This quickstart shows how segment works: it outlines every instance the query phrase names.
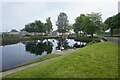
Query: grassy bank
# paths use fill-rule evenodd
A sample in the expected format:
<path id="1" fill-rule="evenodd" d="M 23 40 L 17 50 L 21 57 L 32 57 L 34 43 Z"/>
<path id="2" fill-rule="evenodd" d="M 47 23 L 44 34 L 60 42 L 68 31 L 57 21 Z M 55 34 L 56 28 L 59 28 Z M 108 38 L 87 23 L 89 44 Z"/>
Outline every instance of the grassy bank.
<path id="1" fill-rule="evenodd" d="M 118 77 L 118 49 L 117 45 L 116 45 L 111 42 L 105 42 L 101 43 L 97 43 L 89 45 L 76 51 L 71 53 L 64 56 L 62 56 L 58 58 L 50 60 L 39 65 L 25 69 L 9 75 L 8 75 L 3 78 L 114 78 Z"/>
<path id="2" fill-rule="evenodd" d="M 13 69 L 24 66 L 34 63 L 39 62 L 53 58 L 60 56 L 62 55 L 59 54 L 47 54 L 47 55 L 40 57 L 28 62 L 14 67 L 9 69 L 3 70 L 3 72 L 9 70 Z"/>

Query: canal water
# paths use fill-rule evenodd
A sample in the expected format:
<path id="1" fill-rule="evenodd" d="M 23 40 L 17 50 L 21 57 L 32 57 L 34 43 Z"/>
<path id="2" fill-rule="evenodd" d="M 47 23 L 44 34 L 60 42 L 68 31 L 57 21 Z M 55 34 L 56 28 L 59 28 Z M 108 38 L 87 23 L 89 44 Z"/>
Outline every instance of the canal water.
<path id="1" fill-rule="evenodd" d="M 8 69 L 13 67 L 27 62 L 36 58 L 41 57 L 47 54 L 55 54 L 59 52 L 59 50 L 60 52 L 62 48 L 67 49 L 69 49 L 77 47 L 77 48 L 79 47 L 83 47 L 86 43 L 81 42 L 77 41 L 76 41 L 73 39 L 63 39 L 65 40 L 61 39 L 46 39 L 44 40 L 39 40 L 27 41 L 23 41 L 15 44 L 11 44 L 2 46 L 0 46 L 1 49 L 2 47 L 2 53 L 0 55 L 2 55 L 2 70 Z"/>

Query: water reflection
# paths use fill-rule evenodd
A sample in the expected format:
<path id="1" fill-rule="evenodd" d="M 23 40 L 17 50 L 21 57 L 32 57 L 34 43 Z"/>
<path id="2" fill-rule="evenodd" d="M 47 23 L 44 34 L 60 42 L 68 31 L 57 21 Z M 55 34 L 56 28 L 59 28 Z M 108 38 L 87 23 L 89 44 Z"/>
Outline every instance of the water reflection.
<path id="1" fill-rule="evenodd" d="M 25 45 L 25 47 L 26 51 L 27 51 L 33 54 L 38 55 L 42 55 L 40 54 L 44 53 L 48 54 L 52 52 L 53 44 L 52 42 L 48 41 L 48 40 L 44 42 L 45 41 L 37 41 L 39 40 L 35 41 L 23 42 Z"/>
<path id="2" fill-rule="evenodd" d="M 70 43 L 65 39 L 58 39 L 57 47 L 56 48 L 57 50 L 61 50 L 70 48 L 71 47 L 67 44 Z"/>
<path id="3" fill-rule="evenodd" d="M 76 48 L 81 48 L 85 46 L 87 44 L 82 42 L 76 41 L 73 40 L 73 43 L 72 40 L 64 39 L 58 39 L 58 41 L 56 49 L 61 51 L 61 50 L 73 48 L 75 49 Z M 71 44 L 72 44 L 72 45 L 71 46 Z"/>
<path id="4" fill-rule="evenodd" d="M 55 41 L 57 41 L 57 43 L 56 47 L 55 47 L 57 51 L 60 51 L 65 49 L 76 48 L 84 47 L 85 46 L 84 43 L 75 41 L 74 42 L 72 46 L 70 45 L 71 43 L 72 42 L 66 39 L 61 39 L 49 41 L 48 39 L 45 40 L 41 40 L 29 41 L 21 42 L 25 45 L 25 49 L 26 51 L 32 53 L 30 54 L 40 55 L 44 53 L 49 54 L 51 53 L 54 47 L 52 46 L 55 46 Z"/>

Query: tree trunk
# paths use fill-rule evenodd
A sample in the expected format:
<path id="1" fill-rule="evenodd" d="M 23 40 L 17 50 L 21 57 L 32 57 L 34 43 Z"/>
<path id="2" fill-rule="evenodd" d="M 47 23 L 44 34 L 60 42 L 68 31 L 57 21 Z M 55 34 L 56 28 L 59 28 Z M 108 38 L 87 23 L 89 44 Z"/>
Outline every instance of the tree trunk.
<path id="1" fill-rule="evenodd" d="M 92 32 L 91 37 L 93 37 L 93 33 Z"/>
<path id="2" fill-rule="evenodd" d="M 111 27 L 110 31 L 112 37 L 113 34 L 113 29 Z"/>
<path id="3" fill-rule="evenodd" d="M 76 32 L 77 37 L 78 37 L 78 33 Z"/>

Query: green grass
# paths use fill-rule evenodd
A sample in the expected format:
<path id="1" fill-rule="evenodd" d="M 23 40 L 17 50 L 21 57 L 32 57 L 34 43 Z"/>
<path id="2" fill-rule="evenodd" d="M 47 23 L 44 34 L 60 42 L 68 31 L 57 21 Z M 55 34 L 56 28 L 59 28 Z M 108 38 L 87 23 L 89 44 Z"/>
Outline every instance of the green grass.
<path id="1" fill-rule="evenodd" d="M 25 69 L 9 75 L 8 75 L 3 78 L 114 78 L 118 77 L 118 46 L 111 42 L 104 42 L 102 43 L 97 43 L 90 45 L 87 46 L 76 51 L 61 57 L 53 59 L 36 66 Z"/>
<path id="2" fill-rule="evenodd" d="M 13 69 L 24 66 L 34 63 L 39 62 L 53 58 L 60 56 L 62 55 L 59 54 L 47 54 L 47 55 L 37 58 L 28 62 L 14 67 L 9 69 L 3 70 L 4 71 L 10 70 Z"/>

